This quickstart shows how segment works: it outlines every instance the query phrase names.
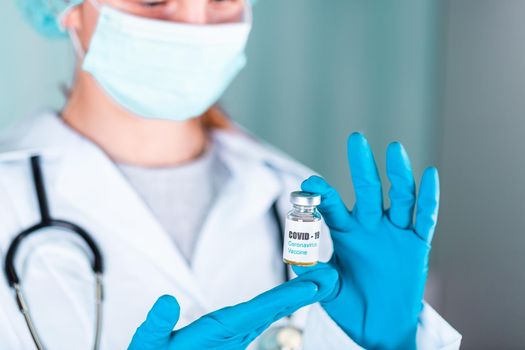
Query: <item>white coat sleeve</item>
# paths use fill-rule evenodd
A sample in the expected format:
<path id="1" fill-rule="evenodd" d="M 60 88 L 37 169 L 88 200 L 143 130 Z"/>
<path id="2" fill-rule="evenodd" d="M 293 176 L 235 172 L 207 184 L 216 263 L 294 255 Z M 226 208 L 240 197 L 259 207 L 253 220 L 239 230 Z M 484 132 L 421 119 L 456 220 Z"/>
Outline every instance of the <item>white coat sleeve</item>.
<path id="1" fill-rule="evenodd" d="M 314 304 L 310 309 L 304 331 L 304 336 L 303 345 L 304 350 L 335 350 L 364 349 L 354 342 L 330 317 L 319 304 Z M 417 334 L 417 349 L 422 350 L 448 350 L 459 349 L 461 340 L 461 335 L 453 328 L 431 307 L 425 303 L 419 318 L 419 322 Z"/>

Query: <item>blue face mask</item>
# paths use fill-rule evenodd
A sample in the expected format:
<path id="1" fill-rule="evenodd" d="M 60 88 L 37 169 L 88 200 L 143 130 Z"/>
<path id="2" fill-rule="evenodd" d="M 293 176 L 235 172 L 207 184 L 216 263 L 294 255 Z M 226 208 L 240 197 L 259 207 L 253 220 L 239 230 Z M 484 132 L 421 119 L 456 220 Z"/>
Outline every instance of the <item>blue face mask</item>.
<path id="1" fill-rule="evenodd" d="M 92 75 L 109 96 L 126 109 L 139 116 L 150 118 L 182 121 L 201 115 L 217 101 L 231 82 L 246 64 L 245 47 L 251 28 L 251 9 L 248 4 L 244 20 L 240 23 L 209 25 L 193 25 L 148 19 L 127 14 L 106 6 L 99 7 L 100 14 L 96 29 L 81 67 Z"/>

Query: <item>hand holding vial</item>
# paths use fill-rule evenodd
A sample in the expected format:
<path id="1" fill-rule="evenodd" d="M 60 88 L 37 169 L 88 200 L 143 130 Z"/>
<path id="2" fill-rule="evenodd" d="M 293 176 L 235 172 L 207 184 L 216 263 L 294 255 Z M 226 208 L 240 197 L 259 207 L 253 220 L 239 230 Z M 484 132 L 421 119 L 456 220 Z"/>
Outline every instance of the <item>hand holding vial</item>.
<path id="1" fill-rule="evenodd" d="M 418 195 L 408 155 L 402 145 L 396 142 L 390 144 L 387 153 L 387 175 L 391 184 L 390 192 L 390 209 L 384 209 L 381 182 L 370 146 L 362 134 L 356 133 L 350 136 L 348 142 L 348 158 L 357 201 L 352 211 L 348 210 L 338 193 L 321 177 L 313 176 L 303 182 L 301 187 L 303 191 L 320 195 L 322 199 L 319 210 L 329 228 L 334 248 L 331 260 L 327 263 L 320 263 L 312 267 L 294 266 L 294 271 L 300 275 L 310 270 L 330 266 L 336 269 L 340 276 L 338 292 L 333 299 L 321 301 L 321 305 L 334 321 L 359 345 L 366 348 L 401 349 L 415 349 L 419 315 L 423 307 L 423 293 L 426 280 L 432 239 L 437 220 L 439 200 L 439 182 L 437 170 L 432 167 L 427 168 L 422 177 Z M 414 221 L 413 211 L 417 207 Z"/>

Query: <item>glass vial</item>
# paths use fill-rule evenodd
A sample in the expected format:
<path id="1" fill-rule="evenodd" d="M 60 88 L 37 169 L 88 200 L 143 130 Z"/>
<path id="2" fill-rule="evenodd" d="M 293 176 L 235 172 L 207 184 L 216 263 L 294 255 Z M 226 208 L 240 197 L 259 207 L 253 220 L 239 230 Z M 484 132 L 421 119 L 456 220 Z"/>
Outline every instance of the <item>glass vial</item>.
<path id="1" fill-rule="evenodd" d="M 287 215 L 286 219 L 284 236 L 283 259 L 284 262 L 291 265 L 308 266 L 316 265 L 319 259 L 319 248 L 322 217 L 316 207 L 321 203 L 321 199 L 320 195 L 307 192 L 297 191 L 291 193 L 290 198 L 293 208 Z"/>

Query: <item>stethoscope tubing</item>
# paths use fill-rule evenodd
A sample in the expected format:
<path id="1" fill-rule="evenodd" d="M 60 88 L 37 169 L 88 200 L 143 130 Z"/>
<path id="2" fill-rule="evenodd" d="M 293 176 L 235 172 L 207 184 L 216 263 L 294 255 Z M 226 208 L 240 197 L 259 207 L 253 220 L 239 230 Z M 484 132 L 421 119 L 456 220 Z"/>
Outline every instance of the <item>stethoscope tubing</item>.
<path id="1" fill-rule="evenodd" d="M 103 289 L 104 258 L 98 245 L 91 235 L 84 229 L 78 225 L 66 220 L 53 219 L 50 213 L 41 165 L 41 159 L 39 155 L 34 155 L 30 157 L 30 163 L 34 186 L 40 214 L 40 222 L 20 232 L 12 241 L 6 254 L 4 266 L 5 274 L 8 284 L 15 292 L 16 301 L 20 311 L 23 315 L 35 345 L 38 350 L 44 350 L 43 344 L 32 319 L 21 288 L 20 279 L 15 267 L 15 263 L 17 254 L 21 245 L 27 238 L 48 228 L 56 228 L 68 233 L 76 235 L 82 239 L 89 249 L 92 254 L 91 267 L 95 276 L 96 286 L 96 314 L 95 337 L 93 347 L 95 350 L 99 349 L 102 329 L 102 307 L 104 298 Z M 272 204 L 271 213 L 276 223 L 280 247 L 284 244 L 283 227 L 276 201 Z M 291 272 L 287 265 L 283 263 L 283 278 L 285 282 L 291 279 Z M 290 321 L 291 315 L 286 318 Z"/>
<path id="2" fill-rule="evenodd" d="M 35 190 L 37 197 L 41 219 L 40 222 L 22 231 L 14 238 L 7 251 L 4 265 L 6 277 L 11 288 L 16 284 L 20 284 L 20 280 L 15 267 L 16 256 L 21 243 L 29 236 L 47 228 L 58 228 L 70 233 L 75 234 L 81 238 L 89 248 L 93 256 L 91 266 L 94 274 L 98 274 L 103 275 L 104 267 L 104 260 L 99 246 L 89 233 L 80 226 L 65 220 L 52 219 L 49 208 L 40 161 L 40 155 L 35 155 L 30 158 L 31 168 Z"/>
<path id="3" fill-rule="evenodd" d="M 47 222 L 41 222 L 19 233 L 13 240 L 6 254 L 5 263 L 5 275 L 11 288 L 16 284 L 20 284 L 20 279 L 17 273 L 15 266 L 16 255 L 21 244 L 27 237 L 42 230 L 49 228 L 56 228 L 81 237 L 88 247 L 93 256 L 91 267 L 94 273 L 97 274 L 103 275 L 103 258 L 97 244 L 91 236 L 83 229 L 79 226 L 67 221 L 54 219 L 51 219 Z"/>
<path id="4" fill-rule="evenodd" d="M 95 337 L 93 347 L 95 350 L 99 349 L 101 336 L 102 324 L 103 284 L 104 260 L 99 246 L 89 233 L 80 226 L 68 221 L 64 220 L 53 219 L 50 214 L 39 155 L 32 155 L 30 159 L 31 170 L 40 213 L 40 222 L 22 231 L 12 241 L 5 256 L 4 269 L 6 278 L 9 285 L 14 291 L 17 304 L 24 318 L 31 336 L 37 349 L 41 350 L 45 349 L 33 321 L 23 294 L 19 276 L 16 271 L 15 264 L 16 258 L 19 248 L 26 238 L 41 232 L 48 228 L 56 228 L 68 233 L 76 235 L 82 239 L 92 253 L 91 267 L 95 276 L 95 313 L 96 311 Z"/>

